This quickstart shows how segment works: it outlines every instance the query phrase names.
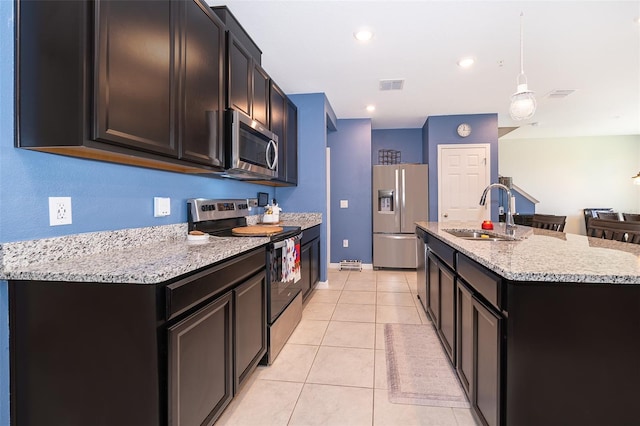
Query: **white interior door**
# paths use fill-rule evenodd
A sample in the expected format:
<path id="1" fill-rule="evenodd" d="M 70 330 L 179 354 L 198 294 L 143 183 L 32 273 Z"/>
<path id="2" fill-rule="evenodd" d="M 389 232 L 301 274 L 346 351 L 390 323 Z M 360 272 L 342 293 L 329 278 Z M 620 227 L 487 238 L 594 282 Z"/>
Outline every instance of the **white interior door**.
<path id="1" fill-rule="evenodd" d="M 488 195 L 486 206 L 480 206 L 479 201 L 484 188 L 490 184 L 490 144 L 475 144 L 457 145 L 438 145 L 438 206 L 439 214 L 438 221 L 442 222 L 453 221 L 481 221 L 490 218 L 490 199 Z"/>

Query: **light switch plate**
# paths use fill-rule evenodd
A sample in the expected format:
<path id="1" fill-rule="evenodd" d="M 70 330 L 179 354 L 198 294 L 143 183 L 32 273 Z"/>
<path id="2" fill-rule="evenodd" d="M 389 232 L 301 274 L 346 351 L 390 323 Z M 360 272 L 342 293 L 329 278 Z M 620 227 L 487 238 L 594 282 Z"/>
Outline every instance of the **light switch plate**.
<path id="1" fill-rule="evenodd" d="M 162 217 L 170 215 L 170 198 L 166 197 L 154 197 L 154 217 Z"/>
<path id="2" fill-rule="evenodd" d="M 348 208 L 348 200 L 340 200 L 340 208 Z"/>

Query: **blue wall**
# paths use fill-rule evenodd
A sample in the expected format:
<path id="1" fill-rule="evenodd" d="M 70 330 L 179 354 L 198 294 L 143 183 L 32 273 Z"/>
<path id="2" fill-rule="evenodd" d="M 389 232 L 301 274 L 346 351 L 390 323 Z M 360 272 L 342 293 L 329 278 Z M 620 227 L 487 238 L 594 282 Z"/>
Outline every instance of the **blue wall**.
<path id="1" fill-rule="evenodd" d="M 401 163 L 423 163 L 423 157 L 422 134 L 422 129 L 418 128 L 416 129 L 391 129 L 373 130 L 371 137 L 371 164 L 375 165 L 379 164 L 378 159 L 378 150 L 383 149 L 391 149 L 401 151 Z"/>
<path id="2" fill-rule="evenodd" d="M 472 144 L 489 143 L 491 152 L 490 157 L 491 164 L 490 179 L 492 183 L 498 181 L 498 131 L 497 114 L 476 114 L 468 115 L 429 116 L 422 130 L 423 152 L 424 162 L 429 164 L 429 221 L 438 221 L 438 178 L 437 155 L 437 146 L 441 144 Z M 463 138 L 457 135 L 457 126 L 463 122 L 469 124 L 473 130 L 470 136 Z M 493 221 L 498 222 L 497 197 L 492 197 L 491 216 Z"/>
<path id="3" fill-rule="evenodd" d="M 3 211 L 4 199 L 4 194 L 11 181 L 6 178 L 4 172 L 4 158 L 6 153 L 2 146 L 13 143 L 13 122 L 14 118 L 13 107 L 13 61 L 14 53 L 13 46 L 14 24 L 13 17 L 14 3 L 9 1 L 0 1 L 0 52 L 4 53 L 0 57 L 0 243 L 4 227 L 3 222 L 4 215 Z M 8 298 L 7 285 L 6 281 L 0 281 L 0 425 L 8 425 L 10 417 L 10 404 L 9 391 L 10 387 L 9 374 L 9 338 L 8 315 Z"/>
<path id="4" fill-rule="evenodd" d="M 337 131 L 329 135 L 328 142 L 331 152 L 331 251 L 331 263 L 337 263 L 343 260 L 359 260 L 368 264 L 372 262 L 372 251 L 371 172 L 372 132 L 370 119 L 337 120 Z M 340 200 L 348 200 L 348 209 L 340 208 Z M 342 247 L 343 239 L 349 239 L 349 248 Z"/>
<path id="5" fill-rule="evenodd" d="M 328 127 L 333 127 L 334 123 L 329 123 L 327 117 L 335 117 L 323 93 L 303 94 L 289 96 L 298 108 L 298 187 L 280 187 L 276 189 L 276 198 L 285 212 L 321 212 L 323 216 L 323 222 L 321 226 L 321 281 L 326 281 L 327 273 L 327 228 L 326 224 L 327 212 L 326 158 L 327 132 Z"/>

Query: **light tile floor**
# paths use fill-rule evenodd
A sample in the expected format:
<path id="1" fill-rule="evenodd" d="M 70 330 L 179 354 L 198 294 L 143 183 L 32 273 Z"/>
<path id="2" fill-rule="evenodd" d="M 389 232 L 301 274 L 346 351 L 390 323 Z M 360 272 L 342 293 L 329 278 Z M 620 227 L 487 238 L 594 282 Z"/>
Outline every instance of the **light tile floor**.
<path id="1" fill-rule="evenodd" d="M 218 421 L 216 425 L 321 425 L 325 426 L 392 425 L 457 425 L 476 426 L 469 409 L 434 407 L 389 403 L 387 392 L 387 378 L 384 342 L 384 323 L 425 324 L 429 322 L 416 295 L 416 272 L 364 270 L 360 272 L 330 270 L 327 283 L 316 288 L 305 305 L 302 320 L 273 364 L 268 367 L 260 365 Z"/>

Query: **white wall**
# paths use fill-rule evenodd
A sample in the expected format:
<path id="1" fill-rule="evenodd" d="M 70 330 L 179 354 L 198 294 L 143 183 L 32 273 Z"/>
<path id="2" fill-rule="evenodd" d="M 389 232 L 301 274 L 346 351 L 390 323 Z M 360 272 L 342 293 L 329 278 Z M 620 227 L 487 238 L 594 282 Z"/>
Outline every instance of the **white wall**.
<path id="1" fill-rule="evenodd" d="M 633 184 L 631 179 L 640 169 L 640 135 L 630 136 L 610 136 L 543 139 L 499 139 L 499 175 L 513 177 L 513 183 L 540 201 L 536 206 L 536 213 L 567 215 L 566 233 L 586 234 L 582 209 L 590 207 L 610 207 L 619 212 L 640 213 L 640 186 Z"/>

